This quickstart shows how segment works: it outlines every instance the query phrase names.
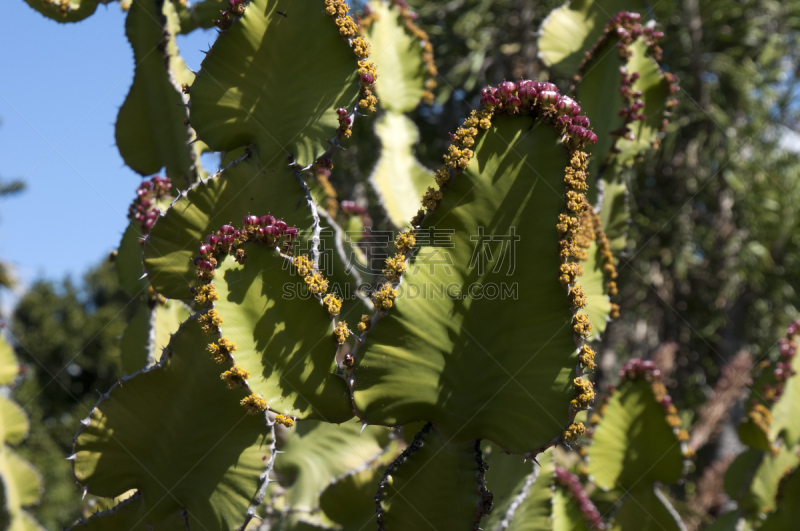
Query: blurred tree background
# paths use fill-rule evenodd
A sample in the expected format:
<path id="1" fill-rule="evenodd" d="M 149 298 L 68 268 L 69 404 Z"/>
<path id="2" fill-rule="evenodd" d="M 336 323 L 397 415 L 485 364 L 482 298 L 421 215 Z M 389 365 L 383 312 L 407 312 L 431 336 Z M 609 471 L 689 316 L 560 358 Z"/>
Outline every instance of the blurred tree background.
<path id="1" fill-rule="evenodd" d="M 621 317 L 610 325 L 601 356 L 600 383 L 614 383 L 617 367 L 631 357 L 657 358 L 680 410 L 688 412 L 690 425 L 697 422 L 723 367 L 741 350 L 750 351 L 754 363 L 777 355 L 777 341 L 786 325 L 800 316 L 800 174 L 797 91 L 800 62 L 800 1 L 748 0 L 681 0 L 651 2 L 653 16 L 665 33 L 663 64 L 680 78 L 679 105 L 661 149 L 626 173 L 632 219 L 626 248 L 619 263 Z M 14 311 L 11 328 L 18 355 L 30 371 L 13 395 L 31 415 L 32 437 L 22 452 L 43 473 L 47 489 L 35 516 L 51 530 L 71 523 L 80 513 L 80 493 L 76 492 L 68 460 L 78 422 L 119 376 L 118 341 L 133 308 L 119 288 L 112 264 L 102 264 L 88 273 L 82 283 L 40 281 L 31 286 Z M 420 13 L 418 24 L 431 35 L 440 76 L 436 104 L 419 108 L 413 117 L 422 132 L 417 156 L 430 168 L 438 165 L 450 131 L 478 103 L 480 87 L 506 79 L 549 77 L 537 59 L 537 31 L 544 17 L 562 0 L 413 0 L 408 3 Z M 341 198 L 359 200 L 373 193 L 366 180 L 379 146 L 366 120 L 356 121 L 353 146 L 338 159 L 330 177 Z M 732 427 L 742 413 L 731 403 L 730 426 L 701 452 L 678 497 L 690 500 L 697 496 L 698 480 L 715 460 L 736 451 Z M 571 80 L 554 78 L 561 89 L 569 86 Z M 746 369 L 737 375 L 743 383 L 748 377 Z M 369 212 L 379 224 L 382 212 Z"/>
<path id="2" fill-rule="evenodd" d="M 35 282 L 17 304 L 10 329 L 17 356 L 26 368 L 25 375 L 14 391 L 13 398 L 24 407 L 30 417 L 31 433 L 27 443 L 19 448 L 20 455 L 33 462 L 42 475 L 46 488 L 41 502 L 33 511 L 40 522 L 49 529 L 60 529 L 71 524 L 80 516 L 82 507 L 81 496 L 73 479 L 70 461 L 65 458 L 72 453 L 73 438 L 81 419 L 86 418 L 101 392 L 106 392 L 121 375 L 119 364 L 120 338 L 132 313 L 131 299 L 119 287 L 116 271 L 112 263 L 103 263 L 86 273 L 82 281 L 77 285 L 68 279 L 58 283 L 42 280 Z"/>

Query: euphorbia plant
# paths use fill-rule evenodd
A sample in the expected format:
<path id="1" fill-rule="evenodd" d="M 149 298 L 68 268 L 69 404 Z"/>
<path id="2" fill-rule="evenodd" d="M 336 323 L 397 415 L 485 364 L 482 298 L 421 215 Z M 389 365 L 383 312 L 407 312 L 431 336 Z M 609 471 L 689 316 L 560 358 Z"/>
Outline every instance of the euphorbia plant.
<path id="1" fill-rule="evenodd" d="M 453 129 L 441 165 L 428 170 L 415 159 L 416 126 L 407 113 L 434 100 L 437 74 L 431 40 L 404 1 L 372 2 L 358 18 L 343 0 L 206 0 L 193 5 L 167 0 L 132 0 L 125 27 L 138 61 L 134 82 L 117 122 L 117 142 L 126 164 L 144 176 L 166 172 L 140 186 L 117 258 L 121 280 L 142 305 L 123 340 L 125 377 L 99 401 L 75 439 L 75 478 L 91 495 L 116 499 L 112 508 L 76 525 L 90 529 L 364 529 L 469 529 L 634 528 L 642 523 L 679 526 L 657 483 L 676 482 L 682 473 L 687 435 L 656 370 L 647 361 L 626 365 L 619 388 L 606 399 L 603 415 L 587 414 L 594 401 L 595 347 L 617 313 L 617 257 L 627 226 L 626 189 L 619 173 L 659 144 L 675 104 L 676 79 L 659 67 L 661 33 L 627 7 L 643 11 L 637 2 L 582 2 L 555 10 L 541 28 L 540 51 L 548 68 L 571 76 L 571 86 L 530 79 L 501 79 L 474 97 L 475 108 Z M 383 204 L 369 206 L 340 198 L 331 180 L 341 150 L 359 143 L 360 122 L 372 119 L 381 150 L 368 181 Z M 375 251 L 367 239 L 355 245 L 344 229 L 360 231 L 379 208 L 385 208 L 384 229 L 396 229 L 382 267 L 365 270 L 358 253 Z M 175 45 L 175 35 L 213 25 L 220 31 L 196 75 L 186 68 Z M 623 502 L 616 515 L 598 511 L 589 496 L 604 489 Z M 223 167 L 210 177 L 200 164 L 201 153 L 222 152 Z M 592 443 L 576 465 L 553 449 L 574 447 Z M 74 1 L 66 21 L 91 11 Z"/>

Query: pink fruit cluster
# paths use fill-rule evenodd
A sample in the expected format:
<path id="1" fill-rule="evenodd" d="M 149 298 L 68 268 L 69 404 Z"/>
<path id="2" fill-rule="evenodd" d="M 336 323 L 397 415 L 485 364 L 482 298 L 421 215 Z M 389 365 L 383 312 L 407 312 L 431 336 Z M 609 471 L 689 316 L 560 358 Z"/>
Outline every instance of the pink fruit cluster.
<path id="1" fill-rule="evenodd" d="M 579 478 L 562 467 L 556 466 L 555 471 L 556 481 L 568 490 L 572 497 L 579 506 L 581 512 L 586 521 L 590 524 L 590 529 L 605 530 L 605 525 L 598 510 L 589 497 L 582 485 Z"/>
<path id="2" fill-rule="evenodd" d="M 194 262 L 198 270 L 198 276 L 202 279 L 213 276 L 213 271 L 217 264 L 216 256 L 229 253 L 246 241 L 257 241 L 271 247 L 280 246 L 282 242 L 289 245 L 297 239 L 299 230 L 295 227 L 290 227 L 282 220 L 268 214 L 264 216 L 247 215 L 242 220 L 242 229 L 236 229 L 230 224 L 221 225 L 220 229 L 206 236 L 205 241 L 199 248 L 200 257 L 195 258 Z"/>
<path id="3" fill-rule="evenodd" d="M 787 328 L 786 335 L 779 340 L 779 359 L 772 373 L 774 379 L 772 385 L 768 384 L 764 385 L 762 396 L 769 402 L 776 402 L 783 394 L 786 380 L 797 373 L 792 366 L 792 361 L 796 354 L 797 348 L 797 340 L 800 333 L 800 320 L 790 324 Z"/>
<path id="4" fill-rule="evenodd" d="M 589 119 L 585 116 L 579 116 L 581 109 L 580 105 L 571 97 L 560 94 L 557 88 L 553 83 L 528 80 L 523 80 L 518 83 L 510 81 L 504 81 L 496 87 L 487 87 L 482 89 L 480 104 L 485 108 L 498 114 L 498 110 L 507 114 L 517 114 L 521 112 L 533 112 L 548 115 L 555 120 L 559 129 L 577 144 L 593 144 L 597 142 L 597 136 L 591 131 Z"/>
<path id="5" fill-rule="evenodd" d="M 139 223 L 144 234 L 148 234 L 156 221 L 161 211 L 156 206 L 156 201 L 169 195 L 172 187 L 171 180 L 167 177 L 154 176 L 149 180 L 143 181 L 136 190 L 137 197 L 129 207 L 129 218 Z"/>

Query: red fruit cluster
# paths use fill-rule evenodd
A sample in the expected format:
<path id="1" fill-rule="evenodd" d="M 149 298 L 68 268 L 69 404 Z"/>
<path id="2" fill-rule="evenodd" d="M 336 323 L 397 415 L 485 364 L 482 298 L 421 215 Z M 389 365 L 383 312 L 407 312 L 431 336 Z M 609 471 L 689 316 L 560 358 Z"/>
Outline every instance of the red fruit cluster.
<path id="1" fill-rule="evenodd" d="M 141 183 L 136 191 L 137 197 L 129 207 L 129 218 L 140 223 L 143 234 L 148 234 L 156 221 L 161 211 L 156 206 L 156 201 L 169 195 L 172 187 L 171 180 L 167 177 L 156 176 Z"/>
<path id="2" fill-rule="evenodd" d="M 553 83 L 528 80 L 523 80 L 518 83 L 507 81 L 501 83 L 496 87 L 489 87 L 482 89 L 480 103 L 486 109 L 496 113 L 516 114 L 530 112 L 543 115 L 544 117 L 554 119 L 559 130 L 571 139 L 571 147 L 575 148 L 582 145 L 597 143 L 597 136 L 591 131 L 589 119 L 584 116 L 579 116 L 582 107 L 572 98 L 559 93 L 557 88 Z"/>
<path id="3" fill-rule="evenodd" d="M 598 510 L 589 497 L 582 485 L 579 478 L 562 467 L 556 466 L 555 471 L 556 482 L 568 490 L 572 497 L 579 506 L 581 512 L 584 518 L 590 525 L 590 529 L 605 530 L 605 525 Z"/>
<path id="4" fill-rule="evenodd" d="M 199 248 L 199 257 L 194 260 L 199 279 L 206 281 L 213 278 L 214 270 L 218 262 L 217 258 L 223 254 L 235 254 L 237 261 L 243 261 L 246 255 L 239 247 L 242 243 L 249 241 L 256 241 L 271 247 L 281 247 L 288 250 L 298 238 L 298 228 L 290 227 L 281 219 L 277 219 L 270 214 L 260 217 L 249 214 L 242 219 L 242 229 L 236 229 L 230 224 L 222 225 L 219 230 L 207 235 L 204 243 Z"/>

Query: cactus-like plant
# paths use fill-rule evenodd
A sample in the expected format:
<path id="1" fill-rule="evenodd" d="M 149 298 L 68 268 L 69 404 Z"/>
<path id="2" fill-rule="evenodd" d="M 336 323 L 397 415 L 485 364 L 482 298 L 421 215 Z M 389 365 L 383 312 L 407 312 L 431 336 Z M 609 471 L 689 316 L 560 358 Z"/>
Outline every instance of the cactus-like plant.
<path id="1" fill-rule="evenodd" d="M 118 502 L 76 525 L 77 529 L 386 529 L 603 529 L 682 528 L 660 484 L 676 483 L 683 473 L 688 435 L 653 362 L 631 361 L 622 368 L 618 387 L 593 414 L 595 349 L 609 321 L 617 315 L 617 253 L 623 248 L 628 220 L 624 171 L 660 143 L 677 90 L 676 79 L 660 67 L 660 32 L 637 13 L 646 11 L 638 1 L 576 2 L 554 11 L 542 25 L 539 46 L 544 64 L 572 80 L 560 90 L 553 82 L 510 78 L 483 89 L 475 109 L 454 126 L 440 166 L 428 171 L 416 160 L 417 127 L 408 113 L 434 101 L 437 74 L 431 41 L 403 0 L 374 1 L 358 18 L 344 0 L 206 0 L 190 6 L 170 0 L 132 0 L 125 27 L 137 61 L 133 85 L 118 117 L 116 142 L 127 165 L 143 175 L 166 172 L 140 186 L 116 260 L 122 285 L 141 305 L 123 338 L 123 377 L 94 407 L 75 439 L 74 473 L 84 490 Z M 379 198 L 386 228 L 398 228 L 382 256 L 375 245 L 346 239 L 344 227 L 363 228 L 371 210 L 359 203 L 339 201 L 330 173 L 343 149 L 359 143 L 359 123 L 372 117 L 381 148 L 368 181 Z M 175 43 L 176 35 L 214 24 L 220 32 L 196 74 L 187 70 Z M 758 457 L 778 439 L 796 446 L 798 432 L 789 421 L 798 404 L 792 379 L 772 412 L 783 419 L 764 430 Z M 198 162 L 203 151 L 223 152 L 223 168 L 209 177 Z M 90 14 L 92 2 L 75 3 L 64 21 Z M 553 448 L 591 445 L 578 457 L 566 458 Z M 609 515 L 591 497 L 622 504 Z M 383 264 L 363 271 L 366 256 L 375 253 Z M 797 472 L 786 479 L 785 492 L 795 492 Z M 772 521 L 790 518 L 792 508 L 776 511 Z M 776 499 L 777 481 L 765 497 Z"/>

